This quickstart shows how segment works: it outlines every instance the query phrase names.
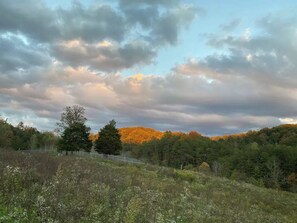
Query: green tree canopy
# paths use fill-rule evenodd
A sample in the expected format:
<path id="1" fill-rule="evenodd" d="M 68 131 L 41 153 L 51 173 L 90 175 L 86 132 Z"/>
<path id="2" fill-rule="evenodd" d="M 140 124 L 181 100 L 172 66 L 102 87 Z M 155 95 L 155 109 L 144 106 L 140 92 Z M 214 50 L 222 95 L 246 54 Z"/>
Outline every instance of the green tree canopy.
<path id="1" fill-rule="evenodd" d="M 0 148 L 10 148 L 12 147 L 13 135 L 13 130 L 12 132 L 13 127 L 9 124 L 5 120 L 0 117 Z"/>
<path id="2" fill-rule="evenodd" d="M 69 151 L 76 151 L 83 150 L 89 152 L 90 152 L 92 145 L 92 143 L 89 138 L 89 128 L 84 125 L 86 124 L 78 123 L 74 123 L 69 127 L 65 129 L 62 135 L 58 145 L 58 150 L 62 151 L 66 151 L 66 155 Z"/>
<path id="3" fill-rule="evenodd" d="M 60 132 L 62 132 L 60 140 L 58 146 L 58 151 L 66 151 L 66 154 L 68 154 L 68 151 L 77 151 L 81 149 L 88 152 L 91 150 L 92 144 L 89 138 L 90 132 L 90 128 L 85 125 L 87 119 L 84 114 L 85 110 L 83 107 L 76 105 L 72 106 L 67 106 L 61 116 L 60 122 L 57 124 Z"/>
<path id="4" fill-rule="evenodd" d="M 98 153 L 109 154 L 113 154 L 115 155 L 119 154 L 122 149 L 122 144 L 120 139 L 120 135 L 119 131 L 116 127 L 116 122 L 113 120 L 108 123 L 107 125 L 102 128 L 98 134 L 99 134 L 99 138 L 95 141 L 95 149 Z"/>

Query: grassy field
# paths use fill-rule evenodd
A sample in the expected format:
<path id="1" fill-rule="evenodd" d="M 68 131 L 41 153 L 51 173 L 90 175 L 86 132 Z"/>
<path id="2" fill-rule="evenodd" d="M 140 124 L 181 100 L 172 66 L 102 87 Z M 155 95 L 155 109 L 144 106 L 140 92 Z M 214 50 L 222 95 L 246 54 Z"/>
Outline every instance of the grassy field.
<path id="1" fill-rule="evenodd" d="M 256 187 L 252 185 L 215 177 L 205 173 L 183 170 L 176 170 L 168 168 L 148 165 L 133 165 L 104 160 L 97 158 L 84 158 L 72 156 L 60 156 L 43 153 L 32 154 L 1 150 L 0 155 L 0 222 L 20 222 L 24 223 L 45 222 L 90 222 L 115 223 L 120 222 L 127 223 L 164 222 L 168 223 L 187 222 L 267 222 L 272 223 L 296 222 L 297 216 L 297 194 Z"/>

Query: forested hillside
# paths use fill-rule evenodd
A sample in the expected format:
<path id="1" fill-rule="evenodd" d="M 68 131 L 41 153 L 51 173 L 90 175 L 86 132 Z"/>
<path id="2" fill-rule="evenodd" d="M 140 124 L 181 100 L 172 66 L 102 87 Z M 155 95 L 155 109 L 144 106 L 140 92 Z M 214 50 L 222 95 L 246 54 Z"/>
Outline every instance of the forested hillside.
<path id="1" fill-rule="evenodd" d="M 135 158 L 142 159 L 155 164 L 169 166 L 177 168 L 196 169 L 203 163 L 207 163 L 210 170 L 216 175 L 247 182 L 262 186 L 287 190 L 297 192 L 297 150 L 296 135 L 297 129 L 296 125 L 282 125 L 271 129 L 267 128 L 257 131 L 252 131 L 244 134 L 226 137 L 218 140 L 212 140 L 197 133 L 182 134 L 177 135 L 167 131 L 161 139 L 157 139 L 141 144 L 136 144 L 123 147 L 130 152 Z"/>
<path id="2" fill-rule="evenodd" d="M 249 131 L 246 133 L 231 135 L 224 136 L 220 137 L 214 137 L 213 139 L 219 140 L 223 139 L 230 142 L 236 142 L 241 144 L 256 143 L 259 145 L 277 144 L 282 145 L 293 146 L 297 146 L 297 125 L 295 124 L 285 124 L 287 125 L 282 125 L 270 128 L 264 128 L 258 131 Z"/>
<path id="3" fill-rule="evenodd" d="M 139 144 L 150 141 L 154 139 L 159 139 L 165 134 L 162 132 L 151 128 L 141 127 L 124 127 L 126 128 L 121 128 L 119 129 L 121 137 L 121 141 L 124 143 L 129 144 Z M 99 137 L 98 133 L 96 134 L 92 133 L 90 136 L 90 138 L 93 142 L 95 140 Z"/>
<path id="4" fill-rule="evenodd" d="M 154 139 L 160 139 L 163 135 L 164 133 L 151 128 L 139 127 L 128 127 L 126 128 L 120 128 L 121 139 L 123 143 L 133 143 L 138 144 L 150 141 Z"/>

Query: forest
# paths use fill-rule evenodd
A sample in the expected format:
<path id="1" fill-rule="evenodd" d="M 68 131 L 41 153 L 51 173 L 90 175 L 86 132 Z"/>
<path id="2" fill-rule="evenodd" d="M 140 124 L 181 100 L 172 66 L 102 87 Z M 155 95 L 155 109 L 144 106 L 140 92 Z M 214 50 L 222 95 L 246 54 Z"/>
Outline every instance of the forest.
<path id="1" fill-rule="evenodd" d="M 166 132 L 162 138 L 139 144 L 125 144 L 124 149 L 129 152 L 132 156 L 139 159 L 143 159 L 155 164 L 184 169 L 195 169 L 199 170 L 200 164 L 207 164 L 209 170 L 208 171 L 217 176 L 221 176 L 236 180 L 248 182 L 260 186 L 297 192 L 297 179 L 296 175 L 297 171 L 297 149 L 296 145 L 297 125 L 282 125 L 277 127 L 261 129 L 260 131 L 250 131 L 244 134 L 224 137 L 214 139 L 202 136 L 198 133 L 193 131 L 189 133 L 177 134 Z"/>

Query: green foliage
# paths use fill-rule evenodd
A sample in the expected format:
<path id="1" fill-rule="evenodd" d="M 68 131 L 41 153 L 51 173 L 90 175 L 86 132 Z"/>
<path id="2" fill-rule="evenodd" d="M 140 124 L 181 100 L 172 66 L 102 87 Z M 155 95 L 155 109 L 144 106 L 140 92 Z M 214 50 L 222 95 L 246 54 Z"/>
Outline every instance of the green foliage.
<path id="1" fill-rule="evenodd" d="M 58 144 L 58 151 L 66 151 L 66 155 L 70 151 L 77 151 L 82 150 L 90 152 L 92 145 L 90 138 L 90 128 L 85 125 L 87 118 L 84 116 L 85 110 L 83 107 L 76 105 L 70 106 L 65 107 L 64 111 L 61 115 L 61 119 L 59 123 L 57 123 L 60 131 L 62 131 L 61 137 Z"/>
<path id="2" fill-rule="evenodd" d="M 250 132 L 243 136 L 229 137 L 215 141 L 195 133 L 187 134 L 173 134 L 167 131 L 162 138 L 158 139 L 138 145 L 131 145 L 127 149 L 131 149 L 131 154 L 137 158 L 142 159 L 154 164 L 164 165 L 176 168 L 188 168 L 188 166 L 198 167 L 201 163 L 205 162 L 210 165 L 210 169 L 215 175 L 227 177 L 240 181 L 250 182 L 256 185 L 264 185 L 267 187 L 292 191 L 296 191 L 295 186 L 290 185 L 287 180 L 288 176 L 293 173 L 297 173 L 297 144 L 289 144 L 288 141 L 292 143 L 295 130 L 297 131 L 296 126 L 282 126 L 269 129 L 264 129 L 257 132 Z M 289 140 L 284 142 L 284 138 L 291 138 Z"/>
<path id="3" fill-rule="evenodd" d="M 79 123 L 74 123 L 69 127 L 65 129 L 62 135 L 58 145 L 58 150 L 61 151 L 66 151 L 66 153 L 70 151 L 76 151 L 83 150 L 89 152 L 90 152 L 92 146 L 92 142 L 89 138 L 90 132 L 89 134 L 90 129 L 85 126 L 85 124 Z"/>
<path id="4" fill-rule="evenodd" d="M 120 139 L 120 135 L 119 131 L 116 127 L 116 122 L 113 120 L 112 119 L 107 125 L 102 128 L 98 134 L 99 134 L 99 138 L 95 141 L 95 150 L 99 153 L 108 154 L 112 154 L 116 155 L 121 153 L 120 152 L 122 149 L 122 144 Z"/>
<path id="5" fill-rule="evenodd" d="M 12 129 L 13 131 L 13 126 L 12 126 L 9 124 L 4 120 L 0 118 L 0 148 L 11 148 L 12 146 L 12 142 L 14 135 Z"/>
<path id="6" fill-rule="evenodd" d="M 137 196 L 133 197 L 132 197 L 128 203 L 126 210 L 124 221 L 124 223 L 137 223 L 137 216 L 141 213 L 142 209 L 142 199 Z"/>
<path id="7" fill-rule="evenodd" d="M 52 149 L 56 147 L 57 141 L 57 137 L 53 133 L 49 132 L 40 132 L 35 128 L 30 127 L 25 125 L 21 122 L 15 127 L 7 122 L 7 121 L 0 118 L 0 148 L 9 149 L 21 150 L 36 149 Z"/>

